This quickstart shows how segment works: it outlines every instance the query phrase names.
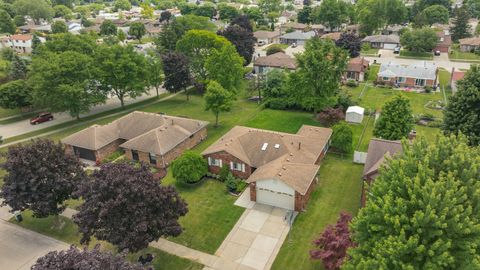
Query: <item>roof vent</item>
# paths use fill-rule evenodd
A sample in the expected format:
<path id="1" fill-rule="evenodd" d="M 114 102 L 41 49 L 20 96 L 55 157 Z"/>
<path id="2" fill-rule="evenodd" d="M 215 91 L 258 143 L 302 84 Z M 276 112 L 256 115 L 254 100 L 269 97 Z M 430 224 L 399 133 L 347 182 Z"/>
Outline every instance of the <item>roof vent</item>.
<path id="1" fill-rule="evenodd" d="M 279 144 L 275 144 L 274 148 L 275 146 L 275 149 L 279 149 L 280 147 L 280 145 Z"/>
<path id="2" fill-rule="evenodd" d="M 262 146 L 261 150 L 264 151 L 267 149 L 268 145 L 268 143 L 264 143 Z"/>
<path id="3" fill-rule="evenodd" d="M 282 176 L 282 173 L 278 173 L 278 176 Z"/>

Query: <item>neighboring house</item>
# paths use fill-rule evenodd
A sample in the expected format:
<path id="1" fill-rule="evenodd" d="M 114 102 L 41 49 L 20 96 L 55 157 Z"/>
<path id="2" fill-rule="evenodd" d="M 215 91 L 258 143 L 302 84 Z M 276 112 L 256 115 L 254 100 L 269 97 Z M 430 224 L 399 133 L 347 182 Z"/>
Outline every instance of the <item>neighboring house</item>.
<path id="1" fill-rule="evenodd" d="M 68 28 L 68 32 L 75 34 L 80 34 L 80 33 L 83 28 L 84 27 L 80 24 L 82 23 L 74 22 L 70 22 L 70 24 L 69 22 L 67 26 Z"/>
<path id="2" fill-rule="evenodd" d="M 469 38 L 459 39 L 460 47 L 460 51 L 465 52 L 472 52 L 476 50 L 480 47 L 480 37 L 473 37 Z"/>
<path id="3" fill-rule="evenodd" d="M 285 23 L 282 27 L 282 33 L 283 33 L 288 29 L 292 29 L 296 31 L 299 31 L 304 32 L 308 27 L 308 25 L 296 22 L 287 22 L 289 23 Z"/>
<path id="4" fill-rule="evenodd" d="M 458 71 L 454 69 L 452 71 L 451 77 L 450 84 L 452 91 L 452 93 L 456 93 L 457 91 L 457 83 L 458 81 L 463 79 L 466 73 L 467 72 L 462 71 Z"/>
<path id="5" fill-rule="evenodd" d="M 364 81 L 365 79 L 365 72 L 368 70 L 369 66 L 369 61 L 365 59 L 362 57 L 357 57 L 349 60 L 346 71 L 345 70 L 344 75 L 345 79 L 349 80 Z"/>
<path id="6" fill-rule="evenodd" d="M 403 153 L 402 145 L 400 141 L 394 141 L 372 138 L 369 143 L 368 150 L 366 160 L 363 172 L 363 184 L 361 201 L 363 206 L 365 206 L 367 189 L 373 183 L 374 179 L 378 176 L 380 167 L 381 168 L 387 157 L 388 158 L 392 158 L 397 154 Z"/>
<path id="7" fill-rule="evenodd" d="M 400 31 L 406 27 L 402 25 L 394 25 L 392 26 L 388 26 L 383 33 L 385 35 L 399 35 Z"/>
<path id="8" fill-rule="evenodd" d="M 316 35 L 314 31 L 304 32 L 298 31 L 294 31 L 296 32 L 287 33 L 281 36 L 279 41 L 283 44 L 292 44 L 294 43 L 298 45 L 304 45 L 306 41 L 315 36 Z"/>
<path id="9" fill-rule="evenodd" d="M 50 33 L 51 31 L 51 24 L 46 24 L 38 25 L 32 24 L 28 24 L 18 27 L 18 28 L 22 34 L 32 33 L 37 32 Z"/>
<path id="10" fill-rule="evenodd" d="M 448 53 L 451 45 L 452 45 L 452 41 L 451 36 L 448 30 L 443 30 L 445 31 L 439 31 L 436 33 L 439 39 L 436 46 L 433 50 L 435 53 L 435 51 L 439 51 L 444 53 Z"/>
<path id="11" fill-rule="evenodd" d="M 332 33 L 328 33 L 321 36 L 321 39 L 329 39 L 336 42 L 336 41 L 340 39 L 342 32 L 330 32 Z"/>
<path id="12" fill-rule="evenodd" d="M 296 65 L 296 60 L 292 57 L 282 52 L 279 52 L 274 54 L 268 55 L 270 56 L 259 57 L 254 60 L 254 68 L 255 74 L 262 74 L 267 72 L 272 69 L 282 69 L 295 70 L 297 66 Z"/>
<path id="13" fill-rule="evenodd" d="M 319 36 L 323 34 L 325 32 L 326 28 L 324 25 L 320 24 L 312 24 L 311 26 L 310 24 L 310 29 L 315 32 Z"/>
<path id="14" fill-rule="evenodd" d="M 119 149 L 123 149 L 127 158 L 131 160 L 143 161 L 159 168 L 165 168 L 176 158 L 182 154 L 185 150 L 190 149 L 202 141 L 207 137 L 207 126 L 208 122 L 197 120 L 136 111 L 105 125 L 95 125 L 73 134 L 65 138 L 61 142 L 66 146 L 66 152 L 74 154 L 80 158 L 92 161 L 100 162 L 111 154 Z"/>
<path id="15" fill-rule="evenodd" d="M 29 34 L 16 34 L 10 36 L 9 39 L 11 46 L 11 47 L 15 52 L 20 53 L 31 53 L 32 51 L 32 43 L 33 35 Z"/>
<path id="16" fill-rule="evenodd" d="M 254 36 L 257 40 L 257 43 L 262 43 L 266 44 L 279 43 L 280 41 L 280 31 L 278 30 L 274 30 L 276 31 L 258 31 L 254 32 Z"/>
<path id="17" fill-rule="evenodd" d="M 319 166 L 329 147 L 332 130 L 327 128 L 303 125 L 296 134 L 284 133 L 239 126 L 234 127 L 217 141 L 205 150 L 202 154 L 208 161 L 210 173 L 218 174 L 224 165 L 228 167 L 234 176 L 246 180 L 250 187 L 250 200 L 260 203 L 297 211 L 305 210 L 310 195 L 318 181 L 317 177 Z"/>
<path id="18" fill-rule="evenodd" d="M 437 83 L 438 68 L 435 64 L 424 61 L 419 61 L 415 63 L 408 66 L 401 65 L 393 62 L 383 63 L 380 68 L 379 72 L 377 75 L 377 83 L 382 84 L 386 84 L 398 87 L 407 87 L 420 88 L 426 86 L 435 87 Z"/>
<path id="19" fill-rule="evenodd" d="M 286 10 L 282 12 L 278 18 L 278 24 L 284 24 L 288 22 L 289 21 L 293 20 L 297 15 L 298 14 L 294 11 L 288 11 Z"/>
<path id="20" fill-rule="evenodd" d="M 392 50 L 399 46 L 400 46 L 400 39 L 398 35 L 392 35 L 377 35 L 369 36 L 365 37 L 362 41 L 364 43 L 369 43 L 372 48 L 385 49 L 390 49 Z"/>
<path id="21" fill-rule="evenodd" d="M 362 123 L 364 117 L 364 113 L 365 109 L 363 107 L 355 106 L 351 106 L 347 108 L 347 109 L 345 117 L 345 121 L 351 123 Z"/>

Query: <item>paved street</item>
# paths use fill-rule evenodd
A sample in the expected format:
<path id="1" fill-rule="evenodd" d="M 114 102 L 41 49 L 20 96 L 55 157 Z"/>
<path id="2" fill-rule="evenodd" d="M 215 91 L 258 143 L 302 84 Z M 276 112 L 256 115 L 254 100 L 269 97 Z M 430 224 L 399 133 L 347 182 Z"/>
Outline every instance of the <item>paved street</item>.
<path id="1" fill-rule="evenodd" d="M 28 119 L 5 125 L 0 125 L 0 134 L 4 139 L 7 138 L 42 129 L 59 124 L 70 121 L 75 119 L 68 114 L 68 111 L 63 113 L 58 113 L 54 114 L 54 120 L 49 122 L 45 122 L 37 125 L 31 125 Z M 80 115 L 82 117 L 89 116 L 95 114 L 114 109 L 120 107 L 120 102 L 117 97 L 112 97 L 104 104 L 99 105 L 91 109 L 89 113 Z M 153 89 L 151 89 L 148 95 L 144 95 L 135 99 L 127 98 L 125 101 L 125 105 L 135 103 L 152 97 L 156 95 L 156 91 Z M 159 94 L 165 93 L 165 89 L 161 89 Z"/>

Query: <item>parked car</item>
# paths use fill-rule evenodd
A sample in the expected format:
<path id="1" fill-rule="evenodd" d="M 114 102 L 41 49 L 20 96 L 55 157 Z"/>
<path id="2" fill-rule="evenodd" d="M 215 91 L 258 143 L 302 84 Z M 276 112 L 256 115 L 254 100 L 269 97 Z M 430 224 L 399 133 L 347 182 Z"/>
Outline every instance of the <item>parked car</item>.
<path id="1" fill-rule="evenodd" d="M 438 50 L 437 49 L 434 53 L 435 56 L 440 56 L 441 54 L 442 53 Z"/>
<path id="2" fill-rule="evenodd" d="M 52 114 L 50 113 L 41 113 L 31 119 L 30 122 L 31 125 L 34 125 L 49 121 L 53 120 L 54 118 Z"/>
<path id="3" fill-rule="evenodd" d="M 395 47 L 394 50 L 394 54 L 399 54 L 400 53 L 401 47 Z"/>
<path id="4" fill-rule="evenodd" d="M 297 44 L 295 42 L 291 44 L 292 49 L 293 48 L 296 48 L 297 46 Z"/>
<path id="5" fill-rule="evenodd" d="M 259 47 L 260 46 L 264 46 L 266 44 L 265 41 L 262 40 L 257 43 Z"/>

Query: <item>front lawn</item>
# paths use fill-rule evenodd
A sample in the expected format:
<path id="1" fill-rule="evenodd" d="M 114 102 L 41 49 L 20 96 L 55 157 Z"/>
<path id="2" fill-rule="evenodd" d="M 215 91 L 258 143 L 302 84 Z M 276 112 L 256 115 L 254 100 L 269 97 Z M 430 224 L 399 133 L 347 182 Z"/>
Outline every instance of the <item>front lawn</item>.
<path id="1" fill-rule="evenodd" d="M 320 261 L 312 261 L 309 257 L 309 250 L 313 249 L 312 241 L 318 237 L 326 226 L 335 222 L 342 211 L 347 211 L 355 216 L 360 206 L 360 199 L 362 183 L 361 177 L 364 166 L 353 164 L 350 157 L 343 159 L 331 154 L 327 154 L 326 159 L 322 162 L 319 174 L 319 184 L 311 195 L 306 212 L 300 213 L 297 217 L 290 232 L 285 241 L 272 267 L 273 270 L 296 269 L 306 270 L 315 269 L 322 269 Z"/>
<path id="2" fill-rule="evenodd" d="M 401 50 L 399 55 L 398 58 L 416 59 L 427 60 L 432 60 L 433 58 L 433 54 L 430 52 L 416 52 L 405 50 Z"/>
<path id="3" fill-rule="evenodd" d="M 361 51 L 361 55 L 364 56 L 378 56 L 378 53 L 379 49 L 374 48 L 370 48 L 368 49 L 362 49 Z"/>
<path id="4" fill-rule="evenodd" d="M 80 247 L 80 240 L 81 236 L 76 225 L 70 219 L 60 216 L 60 220 L 64 224 L 62 228 L 58 229 L 53 226 L 54 222 L 54 217 L 50 216 L 46 218 L 33 218 L 30 211 L 25 211 L 22 215 L 25 219 L 20 223 L 12 219 L 10 222 L 22 227 L 51 237 L 70 244 L 74 244 Z M 175 256 L 154 248 L 150 248 L 150 247 L 140 252 L 144 254 L 148 252 L 154 254 L 154 259 L 153 264 L 156 270 L 172 270 L 181 269 L 192 270 L 203 269 L 202 265 L 192 261 Z M 105 242 L 100 242 L 94 239 L 93 239 L 89 246 L 91 249 L 96 244 L 101 244 L 102 249 L 115 252 L 116 251 L 113 246 Z M 139 254 L 130 254 L 126 257 L 133 262 L 137 262 Z"/>
<path id="5" fill-rule="evenodd" d="M 474 54 L 476 53 L 466 52 L 462 52 L 457 48 L 452 48 L 449 54 L 449 59 L 452 60 L 462 61 L 464 60 L 468 62 L 469 61 L 480 61 L 480 55 Z"/>
<path id="6" fill-rule="evenodd" d="M 376 80 L 377 79 L 377 75 L 379 71 L 380 67 L 380 65 L 378 64 L 371 64 L 369 68 L 367 81 L 369 81 L 371 82 Z"/>
<path id="7" fill-rule="evenodd" d="M 283 50 L 285 50 L 291 45 L 287 44 L 272 44 L 268 46 L 263 49 L 265 51 L 266 51 L 271 47 L 278 47 L 282 49 Z"/>

